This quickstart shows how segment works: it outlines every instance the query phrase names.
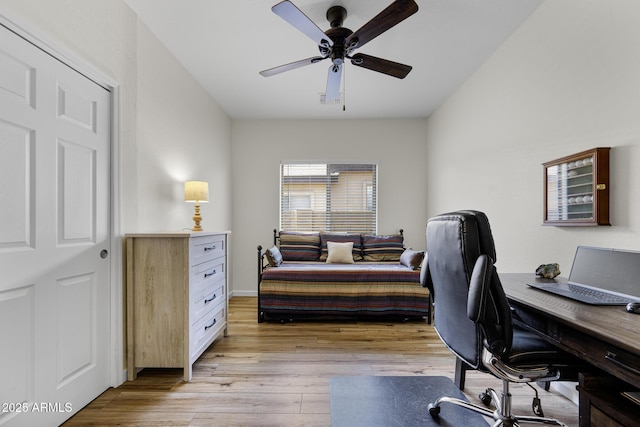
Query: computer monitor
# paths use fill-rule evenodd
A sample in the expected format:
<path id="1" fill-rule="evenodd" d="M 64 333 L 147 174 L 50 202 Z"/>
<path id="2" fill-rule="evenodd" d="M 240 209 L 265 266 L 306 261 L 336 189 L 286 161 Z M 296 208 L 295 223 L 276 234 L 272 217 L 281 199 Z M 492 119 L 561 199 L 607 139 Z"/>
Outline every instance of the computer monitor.
<path id="1" fill-rule="evenodd" d="M 584 246 L 578 246 L 568 280 L 569 282 L 587 285 L 634 297 L 640 297 L 640 252 L 615 249 Z"/>

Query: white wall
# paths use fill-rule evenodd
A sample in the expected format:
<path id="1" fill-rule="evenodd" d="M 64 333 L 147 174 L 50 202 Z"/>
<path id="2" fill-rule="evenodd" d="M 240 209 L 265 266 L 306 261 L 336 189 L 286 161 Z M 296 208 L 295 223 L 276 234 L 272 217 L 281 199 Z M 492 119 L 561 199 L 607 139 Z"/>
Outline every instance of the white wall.
<path id="1" fill-rule="evenodd" d="M 233 295 L 257 295 L 256 248 L 258 244 L 266 248 L 272 244 L 272 230 L 279 226 L 279 167 L 281 161 L 295 160 L 350 161 L 370 161 L 378 164 L 379 190 L 378 233 L 383 234 L 397 232 L 399 228 L 405 229 L 405 245 L 423 249 L 425 245 L 426 201 L 425 185 L 427 178 L 425 166 L 426 148 L 426 120 L 300 120 L 284 121 L 234 120 L 232 154 L 233 211 L 234 215 L 232 264 L 234 277 Z"/>
<path id="2" fill-rule="evenodd" d="M 210 202 L 201 204 L 202 226 L 205 231 L 226 230 L 231 229 L 231 121 L 215 102 L 197 83 L 143 24 L 138 25 L 138 74 L 136 178 L 140 200 L 138 207 L 137 224 L 127 226 L 128 231 L 180 230 L 193 227 L 194 204 L 183 202 L 184 180 L 200 180 L 209 182 Z"/>
<path id="3" fill-rule="evenodd" d="M 193 205 L 182 202 L 182 181 L 188 179 L 209 180 L 211 194 L 217 201 L 202 206 L 203 227 L 208 230 L 231 228 L 231 195 L 230 168 L 231 120 L 137 18 L 134 12 L 120 0 L 68 0 L 63 2 L 46 0 L 0 0 L 0 14 L 67 54 L 73 59 L 99 71 L 117 83 L 121 89 L 119 107 L 123 232 L 177 230 L 192 226 Z"/>
<path id="4" fill-rule="evenodd" d="M 582 244 L 640 250 L 640 158 L 640 5 L 637 0 L 548 0 L 530 18 L 428 121 L 427 191 L 429 216 L 460 208 L 482 209 L 488 214 L 496 241 L 500 272 L 533 272 L 540 263 L 559 262 L 563 273 L 568 275 L 576 245 Z M 611 227 L 550 227 L 541 225 L 543 196 L 542 163 L 597 146 L 611 146 Z"/>

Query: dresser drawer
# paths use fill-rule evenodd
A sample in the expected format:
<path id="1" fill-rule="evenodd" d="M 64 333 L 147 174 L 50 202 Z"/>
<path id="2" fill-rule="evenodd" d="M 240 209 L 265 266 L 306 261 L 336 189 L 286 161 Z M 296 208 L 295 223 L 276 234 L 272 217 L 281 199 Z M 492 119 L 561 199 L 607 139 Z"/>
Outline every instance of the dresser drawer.
<path id="1" fill-rule="evenodd" d="M 190 238 L 190 265 L 193 266 L 209 260 L 215 259 L 225 255 L 225 235 L 211 235 L 209 236 L 201 236 Z"/>
<path id="2" fill-rule="evenodd" d="M 204 315 L 225 301 L 225 284 L 224 280 L 218 280 L 218 281 L 209 285 L 202 289 L 193 293 L 191 297 L 190 322 L 192 325 Z"/>
<path id="3" fill-rule="evenodd" d="M 189 287 L 191 292 L 192 292 L 199 288 L 204 287 L 219 280 L 225 276 L 225 258 L 221 258 L 209 261 L 190 267 L 190 283 Z"/>
<path id="4" fill-rule="evenodd" d="M 194 323 L 191 327 L 190 352 L 190 356 L 200 355 L 205 348 L 210 345 L 213 340 L 221 331 L 226 325 L 226 319 L 225 315 L 226 305 L 221 303 L 217 308 L 208 313 L 199 320 Z"/>

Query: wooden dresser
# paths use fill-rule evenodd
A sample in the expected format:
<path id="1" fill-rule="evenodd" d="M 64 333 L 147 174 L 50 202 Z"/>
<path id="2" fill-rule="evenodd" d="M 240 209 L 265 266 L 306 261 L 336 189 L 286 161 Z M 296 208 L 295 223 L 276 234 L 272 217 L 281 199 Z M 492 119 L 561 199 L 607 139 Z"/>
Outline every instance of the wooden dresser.
<path id="1" fill-rule="evenodd" d="M 184 381 L 190 381 L 192 374 L 192 365 L 203 352 L 219 337 L 227 335 L 228 294 L 227 289 L 227 237 L 229 232 L 222 232 L 126 234 L 127 358 L 128 380 L 135 380 L 138 369 L 146 367 L 163 368 L 184 368 Z"/>

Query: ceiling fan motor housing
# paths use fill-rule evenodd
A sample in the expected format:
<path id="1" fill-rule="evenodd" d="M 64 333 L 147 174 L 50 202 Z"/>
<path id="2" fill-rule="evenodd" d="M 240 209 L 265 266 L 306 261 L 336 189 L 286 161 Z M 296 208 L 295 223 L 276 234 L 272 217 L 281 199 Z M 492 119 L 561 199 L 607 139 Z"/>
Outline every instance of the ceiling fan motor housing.
<path id="1" fill-rule="evenodd" d="M 331 28 L 338 27 L 342 27 L 343 23 L 347 16 L 347 12 L 345 8 L 341 6 L 332 6 L 327 10 L 326 17 L 330 24 Z"/>
<path id="2" fill-rule="evenodd" d="M 335 27 L 327 30 L 325 33 L 332 41 L 333 45 L 330 52 L 330 56 L 335 65 L 340 64 L 344 61 L 346 52 L 345 41 L 346 38 L 353 33 L 350 29 L 343 27 Z"/>
<path id="3" fill-rule="evenodd" d="M 327 11 L 326 16 L 331 28 L 324 32 L 331 40 L 333 42 L 333 46 L 330 51 L 330 56 L 333 63 L 337 66 L 341 65 L 344 61 L 346 50 L 345 41 L 347 37 L 351 35 L 353 31 L 342 26 L 347 14 L 347 12 L 345 8 L 341 6 L 332 6 Z M 326 54 L 327 52 L 321 48 L 320 50 L 322 54 Z"/>

